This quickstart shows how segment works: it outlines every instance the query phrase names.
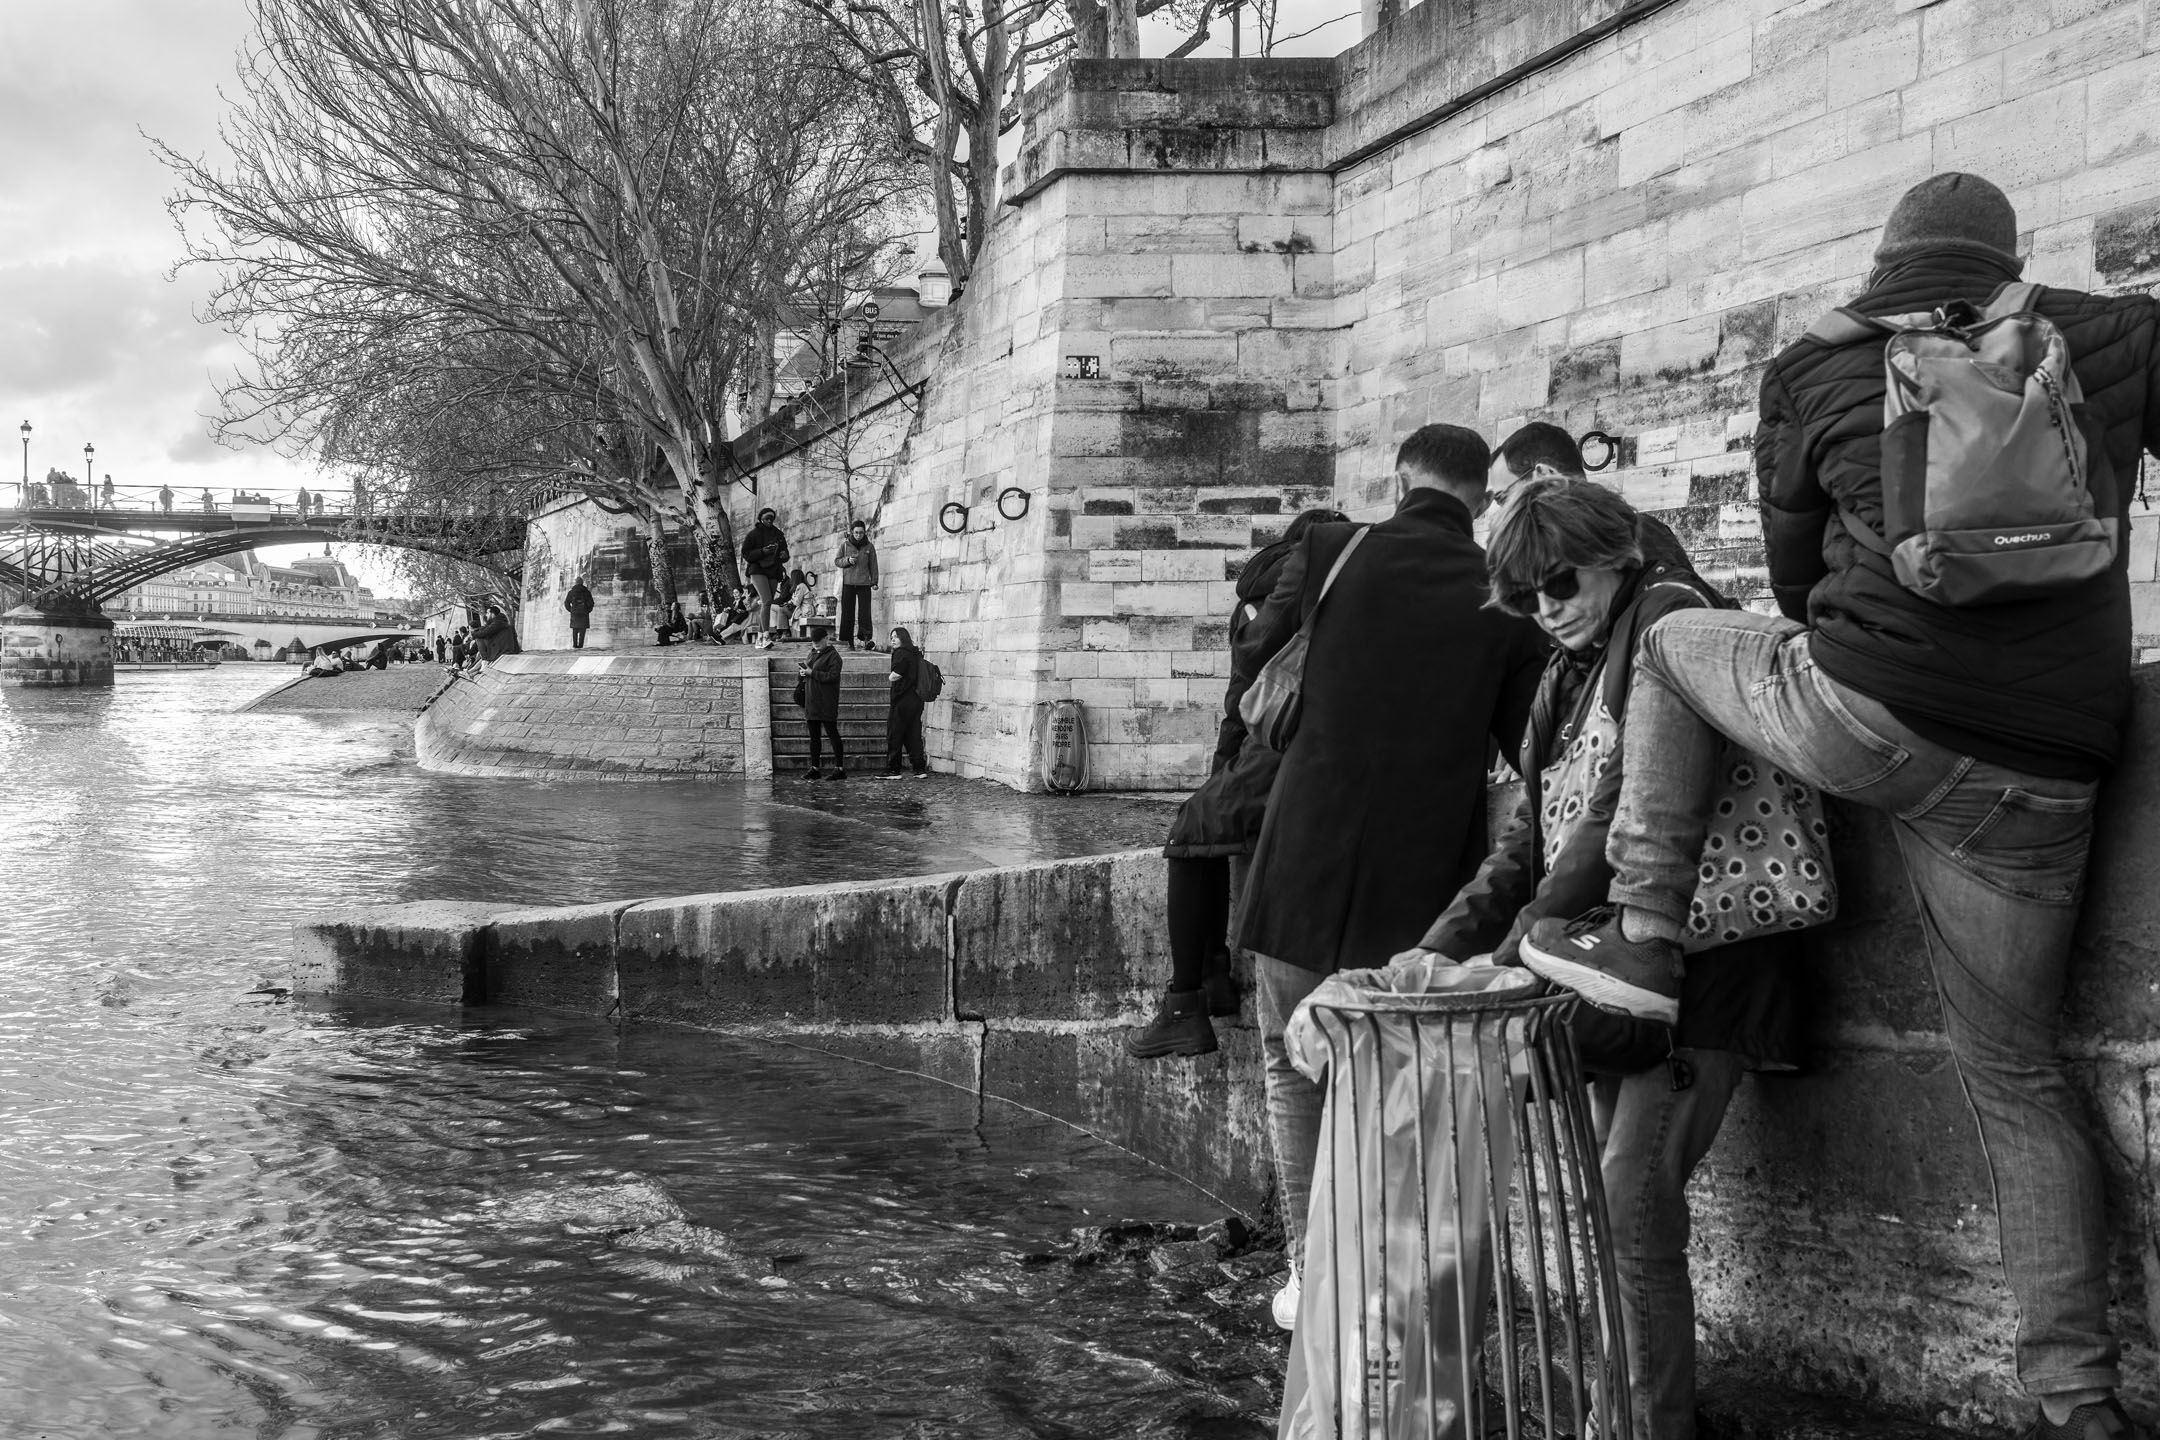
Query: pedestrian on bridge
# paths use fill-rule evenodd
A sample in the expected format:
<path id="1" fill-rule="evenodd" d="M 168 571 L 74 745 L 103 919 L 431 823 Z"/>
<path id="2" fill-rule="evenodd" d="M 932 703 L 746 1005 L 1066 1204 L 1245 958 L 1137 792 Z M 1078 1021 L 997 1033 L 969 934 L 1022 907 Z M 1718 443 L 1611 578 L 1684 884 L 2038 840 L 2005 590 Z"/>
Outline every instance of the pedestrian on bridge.
<path id="1" fill-rule="evenodd" d="M 100 499 L 101 507 L 107 509 L 116 509 L 114 481 L 108 472 L 103 480 L 100 492 Z"/>
<path id="2" fill-rule="evenodd" d="M 175 496 L 169 485 L 161 485 L 158 495 L 159 503 L 164 514 L 169 515 L 173 512 Z"/>
<path id="3" fill-rule="evenodd" d="M 204 513 L 215 513 L 215 503 L 211 491 L 206 488 L 201 492 L 200 503 L 201 508 Z"/>
<path id="4" fill-rule="evenodd" d="M 303 487 L 298 490 L 298 501 L 297 506 L 299 517 L 304 520 L 309 516 L 311 496 L 307 488 Z"/>

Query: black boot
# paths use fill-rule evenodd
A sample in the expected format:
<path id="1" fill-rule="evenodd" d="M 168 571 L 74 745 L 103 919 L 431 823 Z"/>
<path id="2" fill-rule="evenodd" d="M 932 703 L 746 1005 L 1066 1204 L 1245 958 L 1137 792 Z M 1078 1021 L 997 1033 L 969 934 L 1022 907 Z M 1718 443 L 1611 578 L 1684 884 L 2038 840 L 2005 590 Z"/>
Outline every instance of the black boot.
<path id="1" fill-rule="evenodd" d="M 1144 1028 L 1128 1033 L 1124 1043 L 1128 1054 L 1136 1058 L 1154 1058 L 1171 1055 L 1196 1056 L 1216 1051 L 1218 1045 L 1209 1020 L 1203 993 L 1199 991 L 1167 992 L 1154 1020 Z"/>
<path id="2" fill-rule="evenodd" d="M 1241 995 L 1235 979 L 1225 967 L 1220 970 L 1210 970 L 1203 976 L 1203 990 L 1207 1003 L 1208 1015 L 1216 1017 L 1232 1017 L 1239 1014 Z"/>

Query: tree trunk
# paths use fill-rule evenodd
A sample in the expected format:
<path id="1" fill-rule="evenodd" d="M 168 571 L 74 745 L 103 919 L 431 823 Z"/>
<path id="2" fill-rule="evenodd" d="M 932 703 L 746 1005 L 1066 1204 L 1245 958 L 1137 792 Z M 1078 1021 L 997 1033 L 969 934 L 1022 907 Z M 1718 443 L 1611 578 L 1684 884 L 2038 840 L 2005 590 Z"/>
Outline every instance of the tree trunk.
<path id="1" fill-rule="evenodd" d="M 1137 0 L 1107 0 L 1109 21 L 1108 28 L 1109 53 L 1112 59 L 1141 58 L 1137 5 Z"/>
<path id="2" fill-rule="evenodd" d="M 1072 22 L 1074 59 L 1106 59 L 1111 53 L 1111 28 L 1108 14 L 1100 0 L 1068 0 L 1067 6 Z"/>
<path id="3" fill-rule="evenodd" d="M 664 521 L 657 511 L 650 511 L 646 514 L 648 559 L 654 585 L 663 607 L 677 600 L 676 582 L 667 553 L 667 537 Z"/>

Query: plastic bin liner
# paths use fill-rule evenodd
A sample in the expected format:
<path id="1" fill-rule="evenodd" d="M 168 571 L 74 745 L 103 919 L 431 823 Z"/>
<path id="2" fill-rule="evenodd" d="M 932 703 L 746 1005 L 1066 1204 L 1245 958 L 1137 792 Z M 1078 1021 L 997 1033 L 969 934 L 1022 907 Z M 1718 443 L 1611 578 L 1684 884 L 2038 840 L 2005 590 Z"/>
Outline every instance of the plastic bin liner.
<path id="1" fill-rule="evenodd" d="M 1320 985 L 1292 1015 L 1284 1040 L 1293 1065 L 1327 1090 L 1306 1233 L 1301 1302 L 1279 1430 L 1281 1440 L 1427 1440 L 1461 1434 L 1475 1384 L 1491 1275 L 1491 1222 L 1496 1200 L 1504 1217 L 1515 1143 L 1510 1114 L 1527 1084 L 1524 1025 L 1485 1009 L 1537 990 L 1536 978 L 1523 970 L 1421 963 L 1339 973 Z"/>

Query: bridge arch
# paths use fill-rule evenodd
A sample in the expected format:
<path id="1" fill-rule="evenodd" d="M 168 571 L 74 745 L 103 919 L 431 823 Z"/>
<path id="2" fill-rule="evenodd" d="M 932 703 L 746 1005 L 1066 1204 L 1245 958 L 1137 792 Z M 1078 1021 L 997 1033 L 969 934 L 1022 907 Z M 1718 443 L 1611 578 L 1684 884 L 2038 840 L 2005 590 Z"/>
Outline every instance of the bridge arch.
<path id="1" fill-rule="evenodd" d="M 458 518 L 393 516 L 358 520 L 334 517 L 314 522 L 292 518 L 237 526 L 144 545 L 135 531 L 95 520 L 39 516 L 34 529 L 43 536 L 66 535 L 87 542 L 88 550 L 74 574 L 59 578 L 5 556 L 4 531 L 0 531 L 0 582 L 20 588 L 27 597 L 59 591 L 101 604 L 150 579 L 184 567 L 264 546 L 321 542 L 391 546 L 462 558 L 475 553 L 501 553 L 523 544 L 523 519 L 508 517 L 484 519 L 477 526 Z"/>

